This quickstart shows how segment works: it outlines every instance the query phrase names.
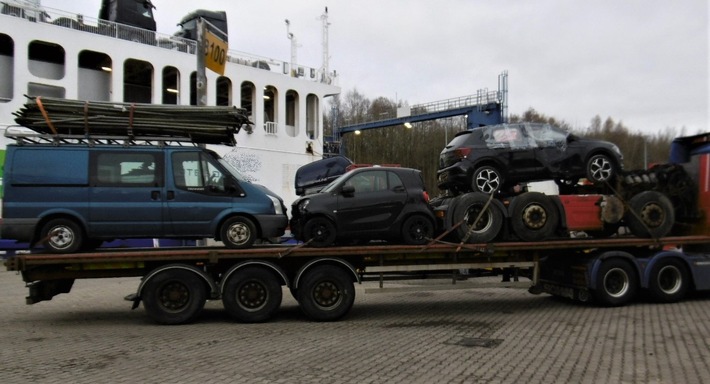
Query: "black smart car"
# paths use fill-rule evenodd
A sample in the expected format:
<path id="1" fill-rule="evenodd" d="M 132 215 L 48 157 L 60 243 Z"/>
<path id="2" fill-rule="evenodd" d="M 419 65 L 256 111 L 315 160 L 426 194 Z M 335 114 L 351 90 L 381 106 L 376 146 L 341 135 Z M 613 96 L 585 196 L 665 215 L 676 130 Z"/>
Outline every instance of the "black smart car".
<path id="1" fill-rule="evenodd" d="M 368 167 L 355 169 L 342 175 L 319 192 L 299 198 L 292 205 L 291 231 L 296 239 L 304 242 L 309 241 L 312 246 L 328 246 L 337 242 L 346 244 L 379 240 L 384 240 L 414 244 L 423 244 L 434 235 L 435 217 L 423 181 L 420 171 L 414 169 L 390 167 Z"/>
<path id="2" fill-rule="evenodd" d="M 623 168 L 623 157 L 617 146 L 609 142 L 580 138 L 552 125 L 537 123 L 515 123 L 480 127 L 458 133 L 440 154 L 438 177 L 438 187 L 443 190 L 448 190 L 456 194 L 472 191 L 477 192 L 491 193 L 522 182 L 545 180 L 553 179 L 562 185 L 576 184 L 580 178 L 586 178 L 595 183 L 611 182 Z"/>

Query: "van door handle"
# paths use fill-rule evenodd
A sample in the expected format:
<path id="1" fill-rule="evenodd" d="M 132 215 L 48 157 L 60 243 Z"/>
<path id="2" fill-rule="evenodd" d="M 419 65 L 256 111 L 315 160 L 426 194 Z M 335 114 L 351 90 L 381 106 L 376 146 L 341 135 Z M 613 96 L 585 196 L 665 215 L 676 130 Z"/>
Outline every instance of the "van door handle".
<path id="1" fill-rule="evenodd" d="M 160 191 L 151 191 L 151 199 L 154 200 L 160 200 Z"/>

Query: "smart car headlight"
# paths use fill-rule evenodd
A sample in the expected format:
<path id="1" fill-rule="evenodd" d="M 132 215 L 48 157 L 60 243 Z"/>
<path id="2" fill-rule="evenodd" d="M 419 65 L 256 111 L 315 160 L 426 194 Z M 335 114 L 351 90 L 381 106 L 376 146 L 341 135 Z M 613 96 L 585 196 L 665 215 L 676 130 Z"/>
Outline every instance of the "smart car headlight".
<path id="1" fill-rule="evenodd" d="M 298 207 L 299 213 L 304 214 L 305 214 L 310 201 L 309 199 L 305 199 L 300 202 L 299 201 Z"/>

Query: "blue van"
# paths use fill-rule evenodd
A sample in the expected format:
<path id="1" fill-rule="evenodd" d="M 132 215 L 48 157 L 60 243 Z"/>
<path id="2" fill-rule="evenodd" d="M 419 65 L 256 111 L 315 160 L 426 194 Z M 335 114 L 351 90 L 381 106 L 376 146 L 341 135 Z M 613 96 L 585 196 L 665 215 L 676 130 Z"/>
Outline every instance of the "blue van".
<path id="1" fill-rule="evenodd" d="M 258 239 L 278 238 L 284 233 L 288 220 L 282 199 L 266 188 L 248 181 L 234 168 L 214 152 L 199 146 L 76 144 L 15 144 L 7 146 L 4 173 L 3 223 L 0 232 L 0 237 L 42 246 L 51 253 L 69 253 L 96 248 L 104 241 L 115 239 L 144 238 L 184 238 L 189 239 L 212 238 L 221 241 L 229 248 L 248 248 Z"/>

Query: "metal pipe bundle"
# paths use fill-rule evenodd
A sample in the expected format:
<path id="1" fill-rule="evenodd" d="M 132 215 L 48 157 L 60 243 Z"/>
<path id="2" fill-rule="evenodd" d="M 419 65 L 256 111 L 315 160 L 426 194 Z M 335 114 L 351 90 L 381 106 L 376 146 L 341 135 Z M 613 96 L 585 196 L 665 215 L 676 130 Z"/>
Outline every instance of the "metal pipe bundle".
<path id="1" fill-rule="evenodd" d="M 190 138 L 193 142 L 203 144 L 213 144 L 236 145 L 235 134 L 239 132 L 243 125 L 251 124 L 245 110 L 231 106 L 190 106 L 86 101 L 44 97 L 28 97 L 29 101 L 24 106 L 14 113 L 16 123 L 39 133 L 57 135 L 110 135 L 136 137 L 147 136 L 155 137 L 160 136 L 171 138 Z"/>

